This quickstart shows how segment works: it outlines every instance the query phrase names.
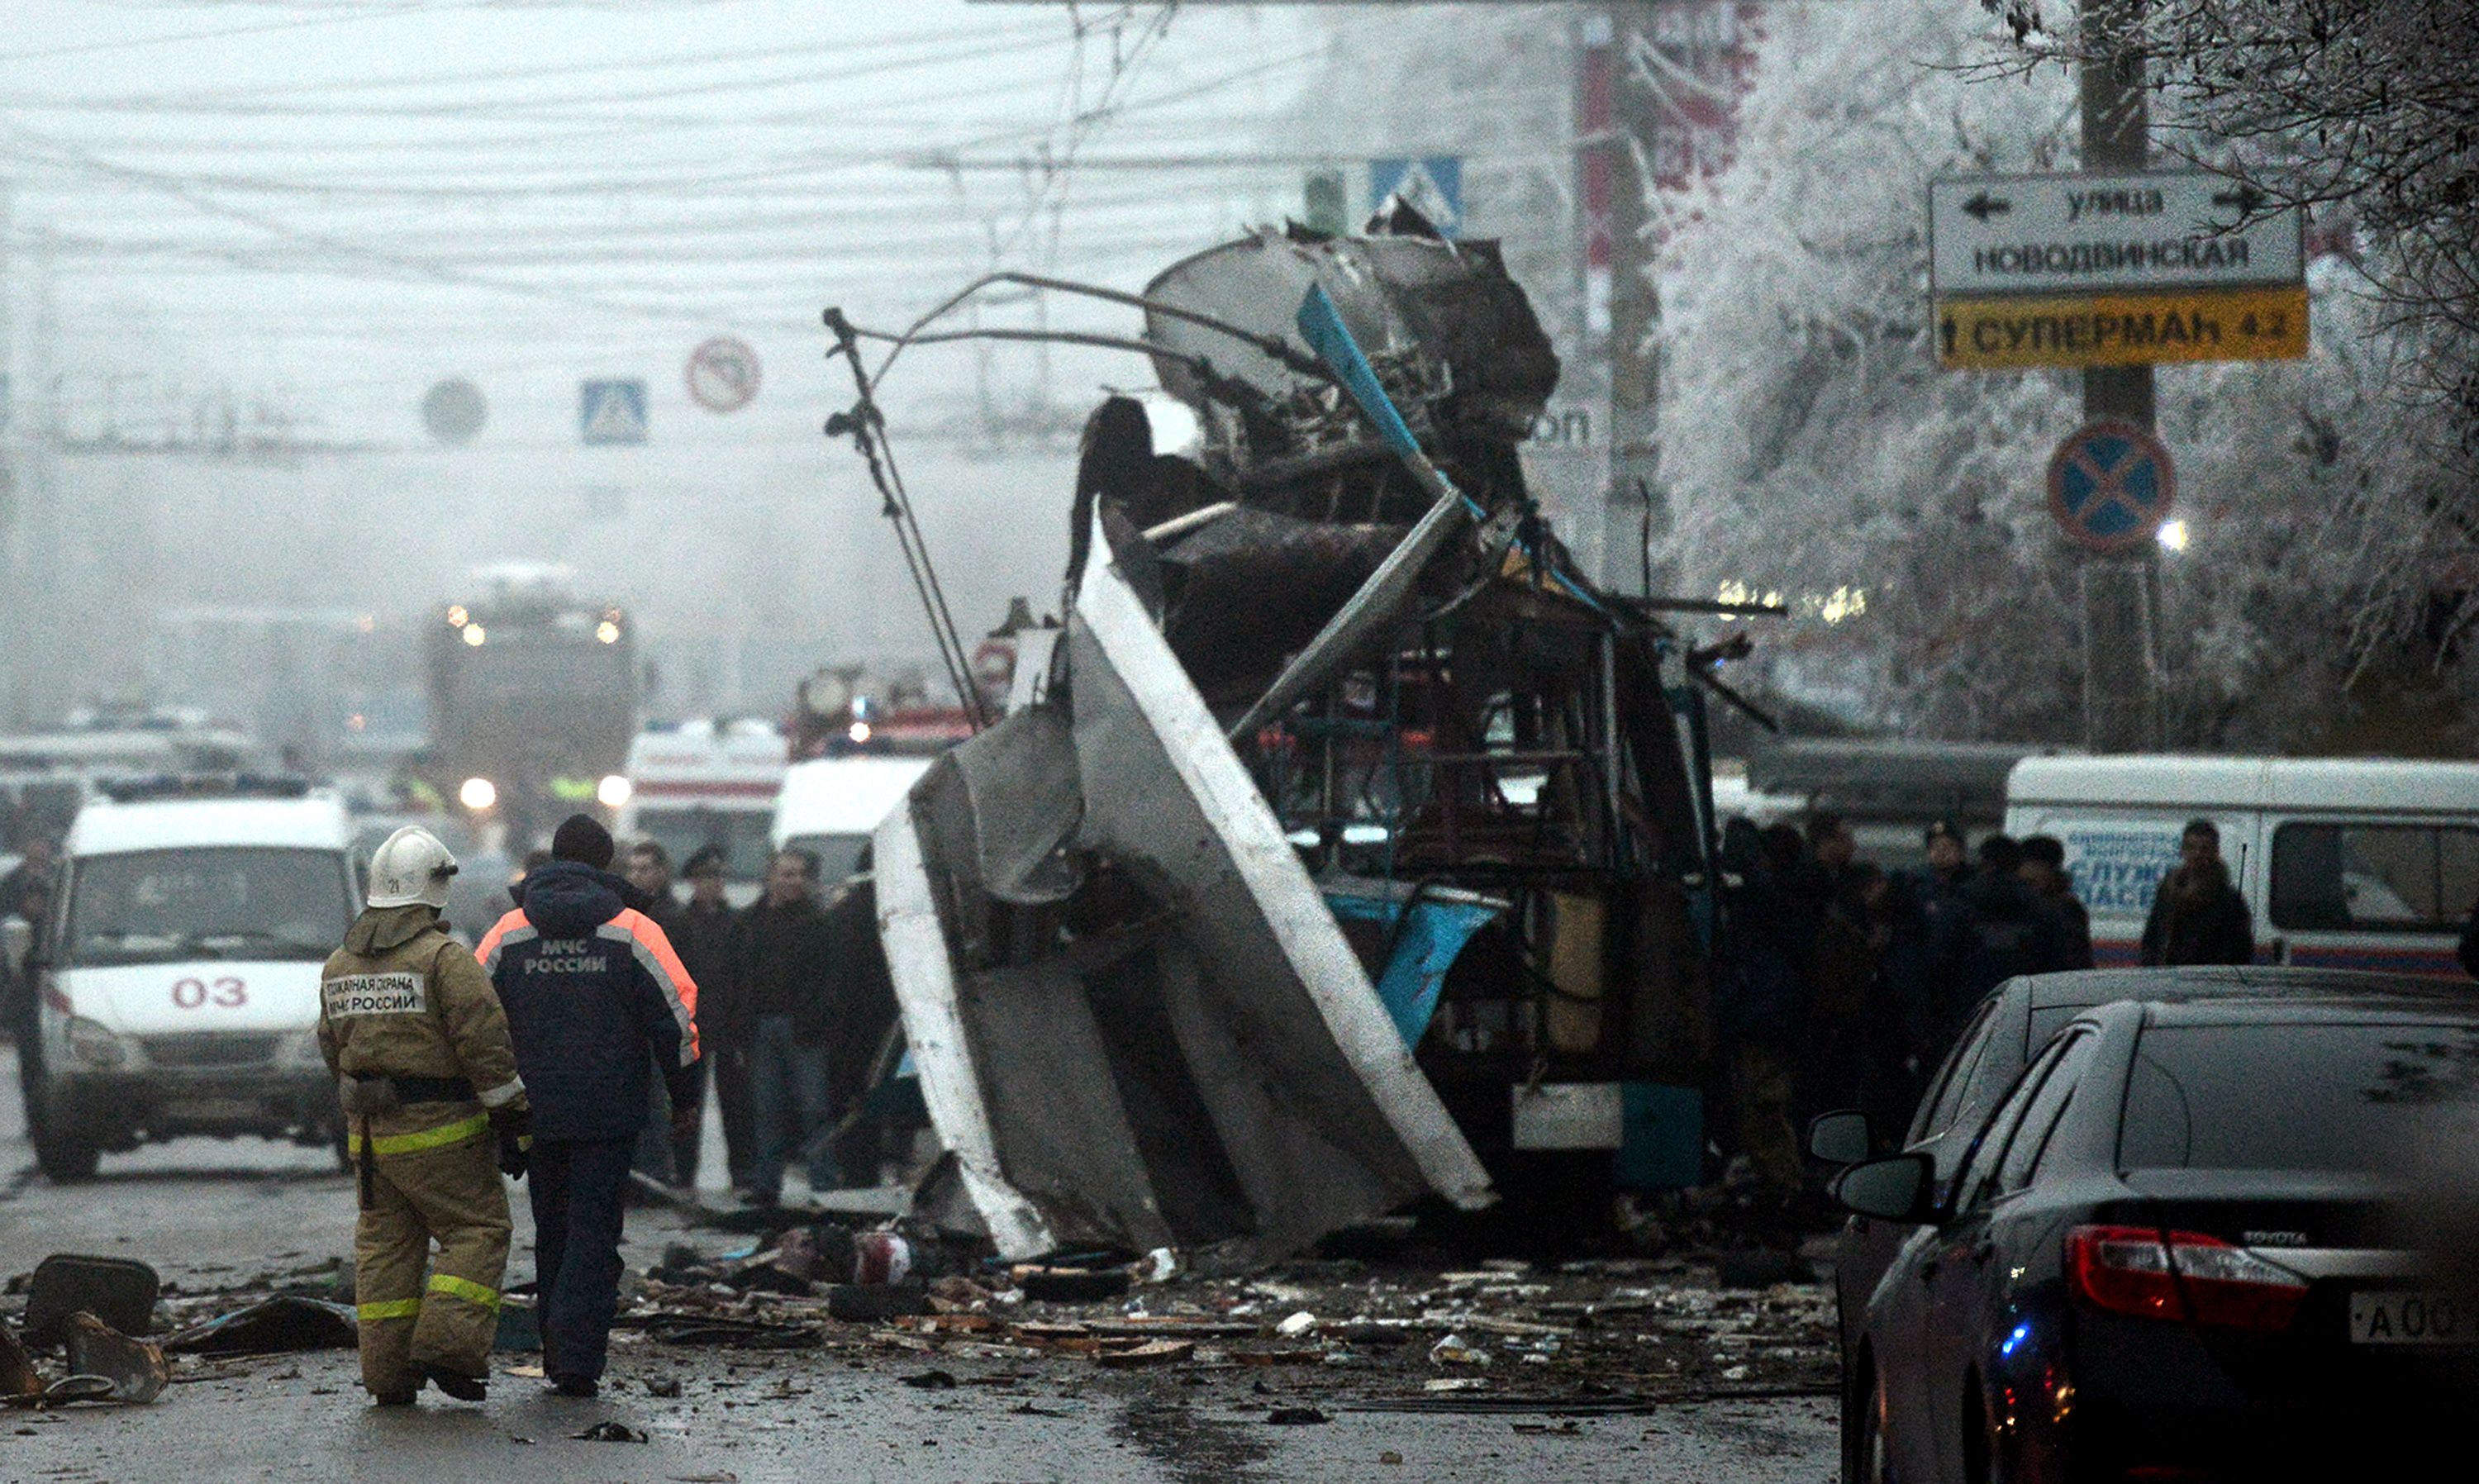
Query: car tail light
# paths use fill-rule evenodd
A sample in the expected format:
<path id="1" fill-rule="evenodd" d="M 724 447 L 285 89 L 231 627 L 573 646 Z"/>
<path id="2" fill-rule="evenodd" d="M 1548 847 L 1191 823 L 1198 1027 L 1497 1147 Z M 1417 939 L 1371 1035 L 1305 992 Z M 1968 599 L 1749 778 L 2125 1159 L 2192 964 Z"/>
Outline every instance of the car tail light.
<path id="1" fill-rule="evenodd" d="M 2106 1312 L 2143 1318 L 2190 1318 L 2199 1324 L 2256 1331 L 2287 1330 L 2308 1290 L 2301 1277 L 2221 1239 L 2204 1234 L 2132 1226 L 2082 1226 L 2067 1236 L 2067 1273 L 2075 1293 Z"/>

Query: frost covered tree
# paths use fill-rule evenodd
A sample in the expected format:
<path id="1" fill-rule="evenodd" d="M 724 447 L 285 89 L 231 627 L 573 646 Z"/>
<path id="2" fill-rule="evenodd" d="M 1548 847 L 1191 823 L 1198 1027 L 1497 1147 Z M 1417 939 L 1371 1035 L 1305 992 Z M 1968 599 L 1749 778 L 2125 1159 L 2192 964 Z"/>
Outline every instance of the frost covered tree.
<path id="1" fill-rule="evenodd" d="M 1855 721 L 1929 735 L 2064 740 L 2079 735 L 2081 654 L 2075 551 L 2054 526 L 2045 505 L 2045 465 L 2058 438 L 2082 421 L 2078 382 L 2068 373 L 1948 373 L 1933 364 L 1927 288 L 1926 181 L 1937 172 L 2070 168 L 2078 120 L 2071 74 L 2055 66 L 1991 81 L 1981 69 L 2005 39 L 1977 10 L 1937 0 L 1771 6 L 1753 90 L 1744 101 L 1738 164 L 1698 192 L 1673 198 L 1664 262 L 1664 473 L 1676 521 L 1661 555 L 1688 591 L 1781 593 L 1803 612 L 1766 645 L 1772 688 L 1837 705 Z M 2410 343 L 2386 327 L 2382 296 L 2350 262 L 2325 259 L 2312 270 L 2313 351 L 2306 362 L 2160 368 L 2160 429 L 2177 456 L 2190 549 L 2162 562 L 2163 648 L 2172 739 L 2187 746 L 2316 746 L 2348 721 L 2352 676 L 2395 654 L 2394 645 L 2468 546 L 2435 514 L 2453 495 L 2433 461 L 2404 452 L 2407 414 L 2387 396 Z"/>

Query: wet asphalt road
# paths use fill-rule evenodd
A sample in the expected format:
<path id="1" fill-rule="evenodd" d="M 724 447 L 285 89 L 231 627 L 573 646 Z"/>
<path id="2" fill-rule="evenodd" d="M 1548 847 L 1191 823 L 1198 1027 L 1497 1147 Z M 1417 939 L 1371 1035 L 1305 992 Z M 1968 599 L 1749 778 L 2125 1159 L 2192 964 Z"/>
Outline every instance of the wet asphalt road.
<path id="1" fill-rule="evenodd" d="M 835 1481 L 1260 1480 L 1623 1480 L 1635 1484 L 1827 1484 L 1835 1474 L 1831 1403 L 1816 1399 L 1672 1405 L 1652 1414 L 1576 1419 L 1352 1412 L 1317 1395 L 1332 1419 L 1318 1425 L 1272 1426 L 1256 1380 L 1224 1375 L 1127 1375 L 1067 1366 L 938 1360 L 963 1383 L 951 1390 L 915 1390 L 900 1380 L 931 1364 L 922 1356 L 860 1345 L 767 1355 L 654 1349 L 621 1334 L 604 1399 L 587 1403 L 546 1397 L 533 1380 L 500 1376 L 488 1404 L 458 1406 L 430 1394 L 416 1413 L 369 1409 L 348 1352 L 329 1352 L 178 1369 L 176 1384 L 152 1407 L 0 1414 L 0 1480 L 43 1484 L 243 1479 L 646 1481 Z M 191 1292 L 349 1253 L 353 1193 L 327 1153 L 253 1141 L 189 1140 L 107 1159 L 96 1183 L 63 1190 L 35 1174 L 22 1130 L 13 1054 L 0 1049 L 0 1273 L 26 1272 L 45 1253 L 70 1251 L 141 1257 Z M 668 1213 L 631 1213 L 631 1267 L 643 1267 L 678 1229 Z M 572 1436 L 608 1419 L 649 1434 L 646 1444 L 579 1440 Z M 530 1272 L 523 1198 L 512 1280 Z M 647 1395 L 646 1381 L 678 1380 L 677 1400 Z"/>

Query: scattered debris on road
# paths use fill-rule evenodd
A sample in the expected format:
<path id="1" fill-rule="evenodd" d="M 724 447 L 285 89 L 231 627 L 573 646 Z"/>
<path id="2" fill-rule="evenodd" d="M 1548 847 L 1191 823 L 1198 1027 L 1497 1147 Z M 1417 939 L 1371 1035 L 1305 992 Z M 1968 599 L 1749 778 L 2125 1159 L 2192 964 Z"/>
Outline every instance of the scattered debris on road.
<path id="1" fill-rule="evenodd" d="M 801 1284 L 802 1292 L 746 1280 L 750 1270 L 781 1272 L 780 1246 L 815 1252 L 832 1243 L 815 1227 L 708 1257 L 685 1243 L 673 1246 L 618 1320 L 661 1343 L 816 1349 L 846 1356 L 935 1356 L 948 1363 L 898 1378 L 923 1390 L 979 1382 L 951 1362 L 1069 1364 L 1186 1378 L 1255 1372 L 1348 1406 L 1421 1404 L 1440 1411 L 1638 1411 L 1655 1399 L 1749 1394 L 1809 1394 L 1832 1384 L 1830 1292 L 1812 1281 L 1747 1291 L 1723 1288 L 1712 1257 L 1595 1259 L 1542 1266 L 1508 1259 L 1463 1270 L 1347 1260 L 1295 1260 L 1254 1272 L 1208 1276 L 1185 1253 L 1170 1265 L 1179 1276 L 1131 1287 L 1131 1269 L 1163 1269 L 1159 1253 L 1118 1267 L 1098 1256 L 1034 1266 L 973 1261 L 972 1250 L 916 1231 L 908 1239 L 917 1262 L 939 1276 L 882 1286 Z M 846 1319 L 840 1294 L 903 1294 L 917 1310 Z M 1107 1293 L 1074 1301 L 1035 1297 L 1036 1292 Z M 1066 1277 L 1117 1278 L 1116 1283 L 1060 1283 Z"/>
<path id="2" fill-rule="evenodd" d="M 162 1344 L 167 1354 L 262 1354 L 324 1349 L 353 1349 L 359 1335 L 352 1310 L 343 1305 L 291 1295 L 277 1295 L 192 1325 L 168 1336 Z"/>
<path id="3" fill-rule="evenodd" d="M 170 1378 L 163 1348 L 154 1343 L 134 1339 L 85 1311 L 70 1315 L 65 1323 L 67 1365 L 74 1377 L 100 1377 L 109 1382 L 112 1400 L 133 1404 L 151 1403 L 163 1393 Z"/>
<path id="4" fill-rule="evenodd" d="M 84 1311 L 122 1333 L 145 1333 L 152 1327 L 153 1312 L 163 1288 L 157 1271 L 146 1264 L 118 1258 L 57 1254 L 42 1259 L 26 1284 L 28 1298 L 22 1325 L 28 1343 L 38 1347 L 58 1343 L 66 1339 L 65 1323 L 71 1315 Z"/>

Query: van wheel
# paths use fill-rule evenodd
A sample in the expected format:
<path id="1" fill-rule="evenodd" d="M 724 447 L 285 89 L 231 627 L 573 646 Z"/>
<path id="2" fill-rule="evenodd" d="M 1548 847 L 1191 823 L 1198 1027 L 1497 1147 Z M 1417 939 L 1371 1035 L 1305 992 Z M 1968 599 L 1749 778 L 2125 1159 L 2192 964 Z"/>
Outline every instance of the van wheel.
<path id="1" fill-rule="evenodd" d="M 99 1148 L 93 1141 L 73 1130 L 50 1127 L 48 1118 L 46 1127 L 31 1134 L 38 1167 L 55 1184 L 64 1185 L 84 1183 L 95 1177 L 99 1164 Z"/>

